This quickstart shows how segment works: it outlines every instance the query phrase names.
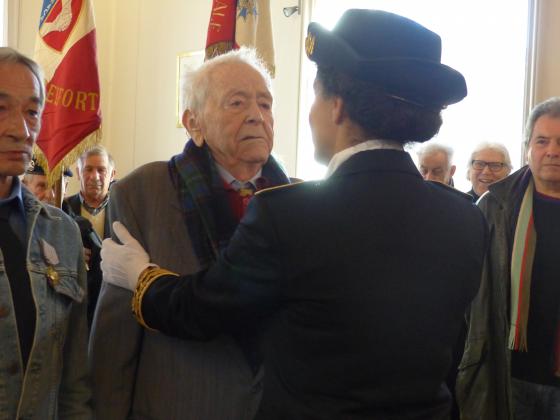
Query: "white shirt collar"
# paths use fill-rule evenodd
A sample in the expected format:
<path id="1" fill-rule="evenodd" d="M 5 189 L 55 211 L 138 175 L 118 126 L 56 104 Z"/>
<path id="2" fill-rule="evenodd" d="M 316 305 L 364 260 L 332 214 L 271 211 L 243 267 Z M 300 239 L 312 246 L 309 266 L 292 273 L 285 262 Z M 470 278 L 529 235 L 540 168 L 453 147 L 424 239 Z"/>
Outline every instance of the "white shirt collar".
<path id="1" fill-rule="evenodd" d="M 249 186 L 246 184 L 250 184 L 256 189 L 257 187 L 256 180 L 262 176 L 262 168 L 250 179 L 248 181 L 244 182 L 238 180 L 228 171 L 222 166 L 216 162 L 215 162 L 218 172 L 222 178 L 227 184 L 232 186 L 234 190 L 238 190 Z"/>
<path id="2" fill-rule="evenodd" d="M 340 165 L 355 154 L 363 151 L 379 149 L 384 149 L 403 150 L 402 146 L 396 142 L 383 140 L 367 140 L 354 146 L 345 149 L 335 154 L 331 159 L 328 165 L 325 179 L 330 177 Z"/>

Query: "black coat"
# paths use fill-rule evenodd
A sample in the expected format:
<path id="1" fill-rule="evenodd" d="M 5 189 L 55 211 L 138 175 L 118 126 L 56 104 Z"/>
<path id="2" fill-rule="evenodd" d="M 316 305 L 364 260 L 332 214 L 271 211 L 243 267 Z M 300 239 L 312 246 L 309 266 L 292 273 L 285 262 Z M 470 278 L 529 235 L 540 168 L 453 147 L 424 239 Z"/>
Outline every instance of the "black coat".
<path id="1" fill-rule="evenodd" d="M 91 326 L 99 294 L 102 281 L 102 271 L 100 265 L 101 260 L 100 253 L 100 248 L 95 245 L 89 238 L 89 233 L 83 229 L 83 225 L 78 224 L 82 238 L 83 246 L 91 250 L 91 256 L 88 265 L 87 277 L 88 293 L 88 307 L 87 312 L 88 326 Z M 65 199 L 61 209 L 73 218 L 81 215 L 81 201 L 78 193 Z M 109 219 L 106 211 L 104 223 L 104 236 L 101 240 L 110 236 L 110 226 Z"/>
<path id="2" fill-rule="evenodd" d="M 447 419 L 449 408 L 449 393 L 443 384 L 451 362 L 452 351 L 466 308 L 478 289 L 487 235 L 485 220 L 469 196 L 437 183 L 424 182 L 407 153 L 390 150 L 377 150 L 358 153 L 342 164 L 326 181 L 308 182 L 266 191 L 256 196 L 222 257 L 207 273 L 179 282 L 173 277 L 163 277 L 151 286 L 144 297 L 142 309 L 148 325 L 172 335 L 195 338 L 208 337 L 222 330 L 240 333 L 259 329 L 265 368 L 264 391 L 258 419 Z"/>

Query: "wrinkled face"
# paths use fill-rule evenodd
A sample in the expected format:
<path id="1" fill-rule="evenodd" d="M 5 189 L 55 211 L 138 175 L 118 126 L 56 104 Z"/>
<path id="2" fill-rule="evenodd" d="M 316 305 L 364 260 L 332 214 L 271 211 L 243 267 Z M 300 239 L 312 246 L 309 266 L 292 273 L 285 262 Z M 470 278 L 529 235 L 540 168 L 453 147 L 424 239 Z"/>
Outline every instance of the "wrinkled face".
<path id="1" fill-rule="evenodd" d="M 263 165 L 268 159 L 273 146 L 273 134 L 272 95 L 262 75 L 248 64 L 242 63 L 227 63 L 212 70 L 210 89 L 202 114 L 196 118 L 200 129 L 200 135 L 208 145 L 215 160 L 231 172 L 240 165 Z"/>
<path id="2" fill-rule="evenodd" d="M 54 204 L 54 200 L 55 196 L 53 188 L 48 186 L 47 177 L 44 175 L 30 175 L 25 175 L 23 182 L 27 187 L 39 200 L 49 204 Z"/>
<path id="3" fill-rule="evenodd" d="M 16 176 L 24 173 L 30 161 L 32 153 L 32 147 L 38 135 L 40 128 L 40 120 L 42 108 L 40 102 L 40 84 L 31 71 L 25 65 L 5 63 L 0 65 L 0 176 Z"/>
<path id="4" fill-rule="evenodd" d="M 446 154 L 440 151 L 433 153 L 427 153 L 422 156 L 419 163 L 421 176 L 426 180 L 434 181 L 449 185 L 452 177 L 455 171 L 455 166 L 449 164 Z"/>
<path id="5" fill-rule="evenodd" d="M 544 114 L 536 122 L 529 142 L 528 155 L 528 162 L 538 191 L 545 192 L 550 188 L 557 189 L 560 185 L 560 118 L 553 118 Z"/>
<path id="6" fill-rule="evenodd" d="M 78 175 L 80 179 L 81 193 L 87 201 L 100 201 L 104 199 L 108 192 L 110 184 L 114 176 L 114 170 L 110 165 L 107 157 L 103 155 L 91 155 L 86 158 L 82 168 L 78 167 Z"/>
<path id="7" fill-rule="evenodd" d="M 320 163 L 327 165 L 335 153 L 335 145 L 334 130 L 335 126 L 332 119 L 332 98 L 325 96 L 321 82 L 316 78 L 314 83 L 315 99 L 311 107 L 309 115 L 309 119 L 315 151 L 315 160 Z"/>
<path id="8" fill-rule="evenodd" d="M 472 162 L 469 166 L 468 176 L 473 188 L 474 192 L 479 196 L 488 190 L 489 185 L 497 181 L 506 177 L 510 172 L 510 168 L 505 163 L 504 156 L 498 151 L 490 149 L 484 149 L 474 154 L 472 160 L 484 162 L 487 164 L 482 170 L 472 166 Z M 503 165 L 501 169 L 497 170 L 493 169 L 488 165 L 490 163 L 502 163 Z"/>

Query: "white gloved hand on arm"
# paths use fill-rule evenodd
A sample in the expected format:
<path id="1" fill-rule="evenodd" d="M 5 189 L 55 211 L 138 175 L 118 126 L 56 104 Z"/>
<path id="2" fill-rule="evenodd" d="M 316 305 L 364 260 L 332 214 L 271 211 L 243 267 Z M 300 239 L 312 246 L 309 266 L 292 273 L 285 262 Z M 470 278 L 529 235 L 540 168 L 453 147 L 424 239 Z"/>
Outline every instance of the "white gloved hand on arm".
<path id="1" fill-rule="evenodd" d="M 101 251 L 101 268 L 103 272 L 103 280 L 114 285 L 134 291 L 140 275 L 146 268 L 157 265 L 150 262 L 150 257 L 139 243 L 128 231 L 122 223 L 117 221 L 113 223 L 113 231 L 116 237 L 121 241 L 123 245 L 118 244 L 111 239 L 104 239 Z"/>

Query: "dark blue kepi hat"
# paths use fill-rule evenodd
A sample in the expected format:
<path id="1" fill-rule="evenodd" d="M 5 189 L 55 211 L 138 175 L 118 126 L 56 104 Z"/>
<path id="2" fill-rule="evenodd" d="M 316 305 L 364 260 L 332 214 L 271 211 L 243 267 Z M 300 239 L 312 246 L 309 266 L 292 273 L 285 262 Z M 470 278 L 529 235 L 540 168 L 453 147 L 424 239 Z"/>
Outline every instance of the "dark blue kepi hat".
<path id="1" fill-rule="evenodd" d="M 352 77 L 381 87 L 389 94 L 424 106 L 441 107 L 460 101 L 467 95 L 466 82 L 461 73 L 441 63 L 441 38 L 435 33 L 412 20 L 389 12 L 374 10 L 350 9 L 344 13 L 332 31 L 327 30 L 317 23 L 309 23 L 306 41 L 306 53 L 310 59 L 320 65 L 328 65 Z"/>
<path id="2" fill-rule="evenodd" d="M 26 171 L 27 174 L 34 175 L 46 175 L 46 174 L 42 166 L 38 164 L 36 159 L 32 158 L 30 162 L 29 166 Z M 67 177 L 72 177 L 73 173 L 69 168 L 65 168 L 63 172 L 63 175 Z"/>
<path id="3" fill-rule="evenodd" d="M 32 158 L 26 171 L 27 174 L 36 175 L 46 175 L 44 170 L 42 166 L 38 164 L 35 158 Z"/>

